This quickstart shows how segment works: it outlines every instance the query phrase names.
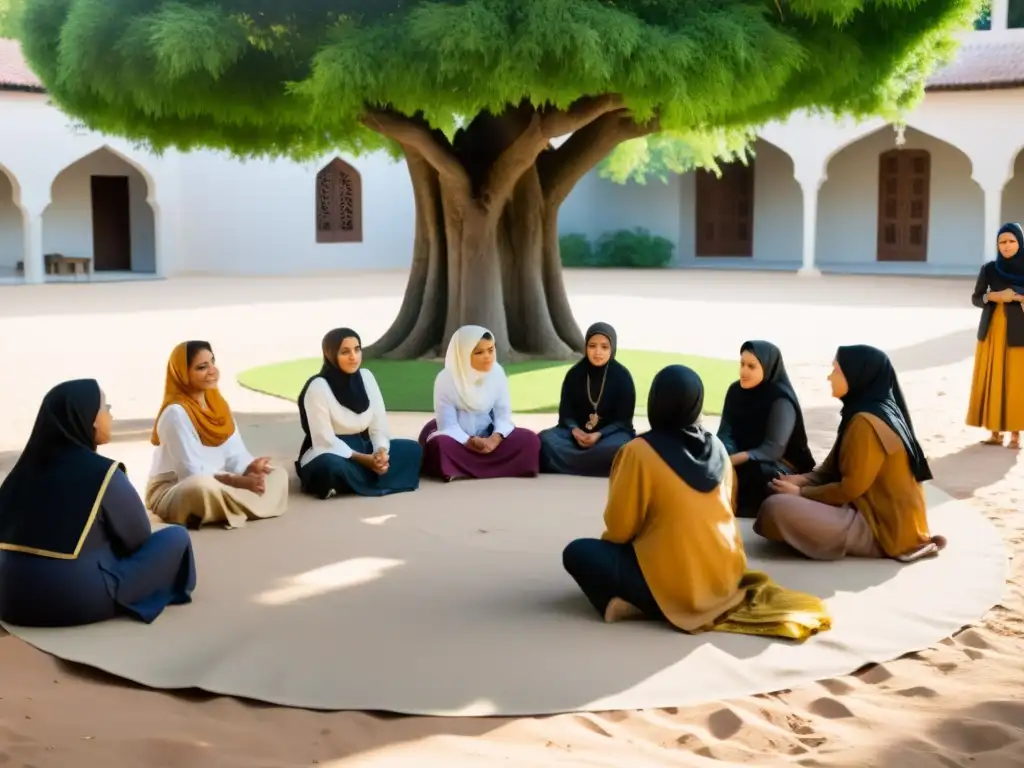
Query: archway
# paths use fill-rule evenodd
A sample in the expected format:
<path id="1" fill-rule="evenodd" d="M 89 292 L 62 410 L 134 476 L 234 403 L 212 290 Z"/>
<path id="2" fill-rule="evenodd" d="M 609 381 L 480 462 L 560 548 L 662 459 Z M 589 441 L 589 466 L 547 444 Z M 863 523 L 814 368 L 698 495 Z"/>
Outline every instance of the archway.
<path id="1" fill-rule="evenodd" d="M 25 240 L 24 219 L 16 191 L 17 183 L 12 174 L 0 165 L 0 281 L 23 277 L 23 271 L 17 268 L 24 260 Z"/>
<path id="2" fill-rule="evenodd" d="M 891 126 L 884 126 L 845 146 L 829 159 L 826 179 L 819 194 L 817 243 L 818 263 L 820 267 L 870 271 L 907 268 L 906 264 L 920 264 L 925 271 L 959 271 L 977 264 L 977 246 L 984 228 L 984 203 L 982 190 L 972 178 L 972 164 L 967 155 L 955 146 L 922 131 L 907 127 L 903 146 L 897 148 Z"/>
<path id="3" fill-rule="evenodd" d="M 693 198 L 684 201 L 683 222 L 692 221 L 695 257 L 703 259 L 726 257 L 748 258 L 757 263 L 791 264 L 800 262 L 802 199 L 800 187 L 794 176 L 794 164 L 790 155 L 777 146 L 759 137 L 753 147 L 754 153 L 745 166 L 741 161 L 722 165 L 722 177 L 718 178 L 709 171 L 699 170 L 694 173 Z"/>
<path id="4" fill-rule="evenodd" d="M 1012 176 L 1003 188 L 1002 194 L 1000 223 L 1008 221 L 1024 222 L 1024 150 L 1020 150 L 1014 160 Z M 996 252 L 995 243 L 992 243 L 991 252 L 985 255 L 986 259 L 994 258 Z"/>
<path id="5" fill-rule="evenodd" d="M 51 186 L 51 201 L 43 213 L 43 254 L 59 254 L 66 257 L 91 259 L 91 271 L 103 273 L 156 273 L 156 238 L 154 213 L 148 201 L 149 193 L 147 179 L 134 165 L 104 145 L 65 167 L 54 179 Z"/>

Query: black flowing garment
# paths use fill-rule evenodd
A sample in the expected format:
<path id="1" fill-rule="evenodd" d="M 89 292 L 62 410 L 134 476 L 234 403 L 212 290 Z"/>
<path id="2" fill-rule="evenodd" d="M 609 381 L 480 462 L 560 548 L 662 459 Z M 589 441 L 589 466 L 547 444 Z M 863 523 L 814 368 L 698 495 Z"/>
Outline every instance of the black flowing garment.
<path id="1" fill-rule="evenodd" d="M 712 491 L 722 483 L 729 465 L 729 456 L 719 438 L 699 425 L 704 400 L 704 385 L 698 374 L 688 367 L 681 365 L 671 365 L 661 370 L 653 380 L 648 399 L 648 414 L 651 430 L 638 437 L 646 440 L 665 463 L 689 486 L 695 490 L 706 493 Z"/>
<path id="2" fill-rule="evenodd" d="M 322 344 L 323 361 L 320 371 L 306 381 L 298 396 L 298 406 L 301 427 L 304 433 L 304 437 L 296 464 L 297 470 L 302 456 L 312 447 L 312 442 L 308 420 L 304 404 L 304 397 L 311 383 L 318 378 L 323 378 L 328 384 L 335 398 L 340 405 L 357 414 L 365 412 L 370 405 L 368 395 L 360 370 L 352 374 L 345 373 L 337 366 L 337 358 L 341 345 L 345 338 L 356 338 L 361 346 L 361 337 L 351 328 L 339 328 L 330 331 L 323 337 Z"/>
<path id="3" fill-rule="evenodd" d="M 603 366 L 594 366 L 586 355 L 567 372 L 562 385 L 559 408 L 559 426 L 568 429 L 579 428 L 586 432 L 600 431 L 603 438 L 625 430 L 630 436 L 635 435 L 633 420 L 636 402 L 635 385 L 629 370 L 615 359 L 617 348 L 617 336 L 613 326 L 600 322 L 592 325 L 586 330 L 585 343 L 598 334 L 608 338 L 611 346 L 611 354 L 608 362 Z M 593 413 L 598 415 L 597 426 L 588 427 L 587 423 Z M 591 402 L 591 398 L 597 401 L 596 409 Z"/>
<path id="4" fill-rule="evenodd" d="M 96 453 L 94 422 L 101 406 L 101 389 L 94 379 L 68 381 L 56 386 L 44 397 L 32 431 L 24 450 L 11 472 L 0 486 L 0 549 L 57 559 L 76 560 L 99 513 L 107 487 L 118 468 L 125 470 L 121 464 Z"/>
<path id="5" fill-rule="evenodd" d="M 888 356 L 881 350 L 867 345 L 839 346 L 836 359 L 849 387 L 847 394 L 842 399 L 841 419 L 833 451 L 834 455 L 838 457 L 844 435 L 853 417 L 860 413 L 869 413 L 879 418 L 896 433 L 906 450 L 911 469 L 918 482 L 930 480 L 933 476 L 923 450 L 916 437 L 909 412 L 895 371 Z"/>
<path id="6" fill-rule="evenodd" d="M 762 366 L 764 377 L 760 385 L 745 390 L 738 381 L 731 385 L 726 395 L 720 427 L 718 432 L 730 453 L 752 452 L 765 444 L 775 425 L 771 424 L 773 406 L 782 399 L 791 405 L 795 417 L 780 459 L 792 467 L 798 475 L 810 471 L 816 466 L 809 444 L 800 403 L 787 373 L 781 352 L 777 346 L 762 340 L 745 341 L 740 350 L 754 354 Z M 763 460 L 760 456 L 754 455 L 752 460 Z"/>

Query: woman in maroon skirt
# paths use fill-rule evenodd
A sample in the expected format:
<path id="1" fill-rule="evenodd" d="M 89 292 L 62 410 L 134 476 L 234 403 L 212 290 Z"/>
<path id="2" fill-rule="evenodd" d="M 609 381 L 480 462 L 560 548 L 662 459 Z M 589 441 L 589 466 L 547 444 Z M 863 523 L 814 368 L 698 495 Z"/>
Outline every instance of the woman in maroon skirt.
<path id="1" fill-rule="evenodd" d="M 437 376 L 434 387 L 434 419 L 427 423 L 418 439 L 424 449 L 423 470 L 425 475 L 448 481 L 459 478 L 534 477 L 539 473 L 540 441 L 536 433 L 513 425 L 508 381 L 503 369 L 496 361 L 494 337 L 486 328 L 471 325 L 460 328 L 452 337 L 446 353 L 445 368 Z"/>

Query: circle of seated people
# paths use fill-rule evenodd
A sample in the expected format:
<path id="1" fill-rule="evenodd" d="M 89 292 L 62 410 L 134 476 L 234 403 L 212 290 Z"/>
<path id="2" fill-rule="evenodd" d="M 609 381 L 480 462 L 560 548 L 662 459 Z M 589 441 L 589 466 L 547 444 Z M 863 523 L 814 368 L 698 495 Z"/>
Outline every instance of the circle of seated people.
<path id="1" fill-rule="evenodd" d="M 206 525 L 233 528 L 284 514 L 289 504 L 287 470 L 248 452 L 218 385 L 219 373 L 210 344 L 196 340 L 177 345 L 168 362 L 164 398 L 153 429 L 154 456 L 143 500 L 118 463 L 95 452 L 110 436 L 112 415 L 97 381 L 67 381 L 47 393 L 24 452 L 0 488 L 0 620 L 18 635 L 60 654 L 157 686 L 189 685 L 300 706 L 376 708 L 370 684 L 359 702 L 315 680 L 325 671 L 301 666 L 337 651 L 340 632 L 360 650 L 349 661 L 376 669 L 364 656 L 377 649 L 392 663 L 402 643 L 364 627 L 373 622 L 411 636 L 405 652 L 415 658 L 423 635 L 452 644 L 443 625 L 459 618 L 459 658 L 502 666 L 494 635 L 473 624 L 476 612 L 485 620 L 489 585 L 522 624 L 527 605 L 541 553 L 560 565 L 605 622 L 647 618 L 639 625 L 672 627 L 696 638 L 711 632 L 748 636 L 746 642 L 803 641 L 829 629 L 833 637 L 863 630 L 863 616 L 835 632 L 836 601 L 817 562 L 859 557 L 892 584 L 941 579 L 946 538 L 930 532 L 924 482 L 932 478 L 890 361 L 882 351 L 866 346 L 840 347 L 828 379 L 844 410 L 833 449 L 819 465 L 810 453 L 799 403 L 777 347 L 759 340 L 742 345 L 739 380 L 728 391 L 718 436 L 700 426 L 704 387 L 696 372 L 676 364 L 655 375 L 648 399 L 649 431 L 637 437 L 632 423 L 636 394 L 629 371 L 615 360 L 615 329 L 598 322 L 586 331 L 586 354 L 565 376 L 557 425 L 539 435 L 514 425 L 507 383 L 489 330 L 466 325 L 453 335 L 434 390 L 435 414 L 416 441 L 390 438 L 384 402 L 371 372 L 362 366 L 361 339 L 351 328 L 335 329 L 323 339 L 324 367 L 303 386 L 297 403 L 304 437 L 295 468 L 306 497 L 387 497 L 373 503 L 423 523 L 451 512 L 441 494 L 479 494 L 471 511 L 482 516 L 504 495 L 513 498 L 501 528 L 530 567 L 506 563 L 483 545 L 446 545 L 444 530 L 423 529 L 392 544 L 398 549 L 429 550 L 435 569 L 407 568 L 416 582 L 381 576 L 337 576 L 403 584 L 361 615 L 341 601 L 308 614 L 286 605 L 282 613 L 304 616 L 277 651 L 292 658 L 285 683 L 268 658 L 252 658 L 262 640 L 238 637 L 239 627 L 227 627 L 213 656 L 248 678 L 231 660 L 233 643 L 252 663 L 269 665 L 270 692 L 222 682 L 188 649 L 161 642 L 187 660 L 183 671 L 165 658 L 151 666 L 116 641 L 134 642 L 118 615 L 151 623 L 169 606 L 191 602 L 197 581 L 193 543 L 217 553 L 203 590 L 245 601 L 247 612 L 216 599 L 171 614 L 159 624 L 208 633 L 189 619 L 189 612 L 213 622 L 246 612 L 245 626 L 261 623 L 250 614 L 280 552 L 322 551 L 305 564 L 285 557 L 302 591 L 326 600 L 338 587 L 317 588 L 317 576 L 295 574 L 325 562 L 324 553 L 359 540 L 351 531 L 309 531 L 309 519 L 257 525 L 246 536 L 276 543 L 282 550 L 240 560 L 247 544 L 188 534 Z M 936 609 L 967 624 L 999 598 L 1005 561 L 991 555 L 1002 543 L 976 514 L 952 526 L 974 528 L 950 560 L 972 559 L 977 589 L 964 589 L 961 561 L 955 593 L 893 645 L 873 642 L 894 656 L 935 640 Z M 579 479 L 566 495 L 531 498 L 542 486 L 497 495 L 476 484 L 430 485 L 437 508 L 428 513 L 395 495 L 420 489 L 420 474 L 442 480 L 529 478 L 541 474 L 611 478 L 607 485 Z M 790 555 L 769 562 L 787 575 L 785 588 L 749 562 L 752 542 L 760 549 L 773 545 Z M 541 677 L 581 656 L 581 649 L 558 641 L 556 633 L 548 641 Z M 872 659 L 861 653 L 817 665 L 789 659 L 783 666 L 838 675 Z M 595 707 L 607 698 L 571 692 L 558 704 L 526 703 L 540 711 Z M 678 687 L 655 684 L 643 706 L 680 704 Z M 728 695 L 778 681 L 745 669 Z M 73 626 L 104 636 L 108 643 L 84 642 L 46 628 Z M 402 704 L 398 696 L 381 709 L 438 711 L 435 705 Z M 528 544 L 543 531 L 566 533 L 565 542 Z M 604 495 L 604 533 L 596 531 L 596 507 Z M 169 525 L 150 532 L 147 508 Z M 928 560 L 915 578 L 898 566 Z M 486 554 L 468 573 L 461 556 Z M 552 606 L 540 603 L 535 618 L 551 621 Z M 289 525 L 287 546 L 269 526 Z M 521 646 L 538 640 L 529 634 L 502 642 Z M 552 625 L 566 632 L 571 611 Z M 917 616 L 895 600 L 895 614 Z M 265 622 L 288 622 L 270 610 Z M 528 647 L 518 662 L 542 652 Z M 316 645 L 298 654 L 294 642 Z"/>

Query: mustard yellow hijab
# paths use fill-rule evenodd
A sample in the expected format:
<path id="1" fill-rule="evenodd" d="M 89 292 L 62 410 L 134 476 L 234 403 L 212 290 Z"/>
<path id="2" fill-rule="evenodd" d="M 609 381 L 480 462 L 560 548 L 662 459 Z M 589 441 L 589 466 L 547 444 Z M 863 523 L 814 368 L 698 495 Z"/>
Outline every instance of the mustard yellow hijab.
<path id="1" fill-rule="evenodd" d="M 182 342 L 173 349 L 167 364 L 163 402 L 158 412 L 151 436 L 151 444 L 160 445 L 156 424 L 165 409 L 171 405 L 178 405 L 184 408 L 196 429 L 202 444 L 206 446 L 215 447 L 222 445 L 235 432 L 235 425 L 229 405 L 217 389 L 206 390 L 206 406 L 205 410 L 189 393 L 189 367 L 187 357 L 187 342 Z"/>

